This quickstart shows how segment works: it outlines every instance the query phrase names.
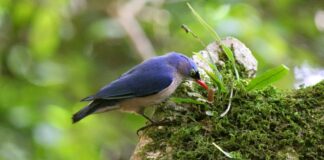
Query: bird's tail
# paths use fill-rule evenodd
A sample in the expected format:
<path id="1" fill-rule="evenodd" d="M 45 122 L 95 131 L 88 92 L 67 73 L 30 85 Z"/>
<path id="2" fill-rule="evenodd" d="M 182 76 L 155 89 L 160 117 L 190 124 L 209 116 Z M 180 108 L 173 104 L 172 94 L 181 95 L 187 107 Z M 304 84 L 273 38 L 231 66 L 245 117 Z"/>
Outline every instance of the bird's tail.
<path id="1" fill-rule="evenodd" d="M 96 110 L 92 109 L 94 107 L 90 107 L 92 106 L 91 104 L 87 106 L 82 109 L 76 113 L 72 116 L 72 123 L 75 123 L 79 121 L 87 116 L 91 114 Z"/>
<path id="2" fill-rule="evenodd" d="M 75 123 L 86 117 L 91 114 L 99 111 L 105 109 L 103 108 L 107 108 L 106 111 L 114 109 L 115 108 L 109 106 L 115 105 L 116 102 L 112 101 L 98 100 L 94 100 L 94 101 L 90 103 L 90 104 L 79 111 L 72 116 L 72 123 Z M 112 109 L 109 109 L 110 108 Z"/>

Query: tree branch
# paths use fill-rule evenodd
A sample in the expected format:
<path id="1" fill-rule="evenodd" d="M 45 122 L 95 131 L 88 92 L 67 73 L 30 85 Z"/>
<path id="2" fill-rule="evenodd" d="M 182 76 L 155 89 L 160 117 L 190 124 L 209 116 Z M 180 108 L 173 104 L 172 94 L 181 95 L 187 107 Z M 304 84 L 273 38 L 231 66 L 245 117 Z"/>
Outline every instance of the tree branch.
<path id="1" fill-rule="evenodd" d="M 117 9 L 117 19 L 120 24 L 123 28 L 129 37 L 138 53 L 140 57 L 144 60 L 154 56 L 155 55 L 155 51 L 150 41 L 144 32 L 142 28 L 136 19 L 136 15 L 145 5 L 149 0 L 132 0 Z M 107 12 L 109 13 L 108 9 Z"/>

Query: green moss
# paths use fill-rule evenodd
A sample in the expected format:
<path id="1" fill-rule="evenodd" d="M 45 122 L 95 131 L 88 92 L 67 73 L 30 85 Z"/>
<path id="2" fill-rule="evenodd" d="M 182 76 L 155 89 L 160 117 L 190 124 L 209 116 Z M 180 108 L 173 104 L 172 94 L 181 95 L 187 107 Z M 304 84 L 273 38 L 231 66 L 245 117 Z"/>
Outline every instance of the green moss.
<path id="1" fill-rule="evenodd" d="M 228 103 L 229 97 L 228 93 L 218 93 L 213 104 L 205 104 L 201 105 L 193 104 L 178 104 L 178 107 L 171 103 L 165 103 L 158 107 L 155 115 L 161 119 L 169 119 L 175 122 L 173 125 L 161 127 L 153 127 L 146 130 L 145 134 L 150 137 L 153 141 L 146 145 L 142 153 L 144 155 L 149 152 L 161 151 L 159 159 L 168 159 L 171 157 L 174 159 L 227 159 L 225 155 L 218 150 L 212 143 L 215 143 L 238 159 L 284 159 L 288 158 L 297 159 L 315 159 L 324 158 L 324 81 L 312 87 L 293 91 L 282 91 L 272 87 L 268 87 L 263 90 L 248 92 L 244 89 L 246 81 L 234 82 L 234 95 L 232 101 L 232 107 L 229 113 L 223 119 L 219 116 L 225 109 Z M 176 94 L 177 97 L 187 97 L 186 92 L 193 90 L 183 85 Z M 232 83 L 230 77 L 234 76 L 230 73 L 226 73 L 224 80 L 228 86 Z M 198 88 L 192 88 L 200 93 L 207 94 Z M 206 115 L 206 110 L 214 114 L 211 116 Z"/>

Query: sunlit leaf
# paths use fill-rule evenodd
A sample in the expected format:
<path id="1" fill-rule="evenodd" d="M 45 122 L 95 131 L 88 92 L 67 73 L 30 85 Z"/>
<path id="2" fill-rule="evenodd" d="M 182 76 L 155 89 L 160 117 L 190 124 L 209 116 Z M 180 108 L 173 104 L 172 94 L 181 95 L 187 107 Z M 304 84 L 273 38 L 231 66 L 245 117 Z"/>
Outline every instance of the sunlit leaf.
<path id="1" fill-rule="evenodd" d="M 269 70 L 263 73 L 255 78 L 248 84 L 247 89 L 249 91 L 255 89 L 259 89 L 264 87 L 280 79 L 286 75 L 289 71 L 289 68 L 284 65 L 281 65 L 277 67 Z"/>
<path id="2" fill-rule="evenodd" d="M 214 31 L 214 29 L 204 20 L 203 19 L 192 7 L 188 2 L 187 5 L 190 9 L 194 16 L 201 24 L 205 29 L 211 33 L 212 33 L 212 35 L 217 42 L 220 42 L 221 39 L 220 38 L 216 31 Z"/>
<path id="3" fill-rule="evenodd" d="M 199 13 L 195 11 L 189 3 L 187 3 L 187 4 L 194 16 L 207 31 L 209 31 L 214 38 L 217 43 L 220 43 L 221 46 L 225 53 L 227 57 L 231 62 L 231 64 L 235 72 L 235 74 L 238 81 L 239 79 L 239 75 L 235 64 L 235 60 L 232 51 L 227 47 L 221 43 L 221 39 L 220 38 L 216 31 L 198 14 Z"/>

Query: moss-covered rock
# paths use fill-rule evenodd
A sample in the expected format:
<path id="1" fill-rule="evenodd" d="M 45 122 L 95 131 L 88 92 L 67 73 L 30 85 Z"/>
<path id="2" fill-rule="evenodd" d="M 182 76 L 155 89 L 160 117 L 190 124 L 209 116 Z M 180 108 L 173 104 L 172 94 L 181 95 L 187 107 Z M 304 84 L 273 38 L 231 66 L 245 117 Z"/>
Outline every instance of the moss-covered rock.
<path id="1" fill-rule="evenodd" d="M 217 53 L 216 60 L 222 61 L 224 65 L 218 65 L 226 91 L 216 91 L 212 102 L 206 100 L 207 94 L 202 88 L 190 82 L 183 83 L 170 100 L 164 103 L 158 105 L 157 109 L 153 117 L 158 121 L 166 120 L 173 122 L 163 126 L 153 126 L 141 132 L 139 144 L 133 156 L 133 159 L 181 159 L 186 160 L 195 159 L 227 159 L 226 155 L 215 146 L 221 147 L 224 151 L 229 152 L 231 156 L 237 159 L 324 159 L 324 81 L 314 86 L 297 90 L 285 91 L 269 86 L 263 89 L 248 91 L 245 89 L 252 74 L 251 69 L 243 65 L 238 65 L 238 69 L 242 77 L 247 79 L 236 80 L 232 70 L 232 66 L 222 53 Z M 223 117 L 220 116 L 228 106 L 230 100 L 231 102 L 231 110 Z M 209 85 L 216 87 L 209 79 L 206 74 L 202 73 L 202 77 L 206 80 Z M 230 96 L 230 90 L 233 90 L 233 97 Z M 200 66 L 204 67 L 204 63 L 198 62 Z M 215 52 L 221 52 L 221 50 L 214 49 Z M 243 49 L 235 49 L 239 51 Z"/>
<path id="2" fill-rule="evenodd" d="M 163 116 L 174 121 L 174 125 L 159 127 L 152 127 L 146 130 L 144 134 L 152 140 L 144 148 L 141 153 L 144 157 L 148 153 L 160 152 L 156 156 L 150 158 L 167 159 L 226 159 L 225 155 L 216 148 L 212 143 L 215 143 L 239 159 L 317 159 L 324 158 L 324 81 L 315 86 L 294 91 L 286 92 L 270 87 L 260 91 L 247 92 L 243 89 L 235 89 L 235 94 L 232 100 L 232 108 L 228 115 L 222 118 L 219 115 L 227 104 L 225 100 L 221 102 L 216 100 L 213 104 L 207 105 L 197 105 L 187 104 L 185 110 L 180 111 L 170 110 L 170 107 L 160 107 L 155 114 L 163 114 Z M 214 115 L 206 115 L 206 110 Z"/>

